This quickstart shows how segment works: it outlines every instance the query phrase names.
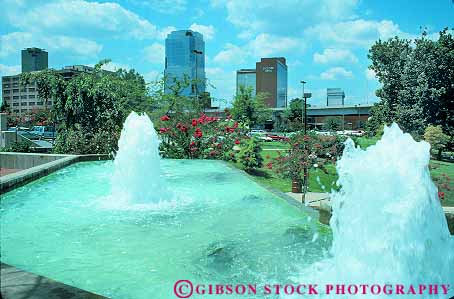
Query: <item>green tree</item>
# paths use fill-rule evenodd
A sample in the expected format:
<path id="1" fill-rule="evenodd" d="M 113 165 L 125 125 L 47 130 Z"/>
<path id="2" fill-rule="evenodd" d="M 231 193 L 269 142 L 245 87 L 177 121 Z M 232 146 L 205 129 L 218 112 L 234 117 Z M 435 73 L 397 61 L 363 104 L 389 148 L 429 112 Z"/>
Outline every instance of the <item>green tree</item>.
<path id="1" fill-rule="evenodd" d="M 432 149 L 437 151 L 437 159 L 441 161 L 442 153 L 442 152 L 449 140 L 449 136 L 443 133 L 441 126 L 435 126 L 429 125 L 425 130 L 424 136 L 424 140 L 428 142 L 431 146 L 431 150 Z"/>
<path id="2" fill-rule="evenodd" d="M 438 40 L 429 39 L 425 31 L 420 38 L 415 39 L 413 45 L 411 41 L 395 37 L 386 41 L 377 41 L 369 51 L 369 57 L 372 62 L 370 69 L 374 70 L 378 79 L 382 86 L 378 89 L 376 93 L 380 100 L 371 111 L 371 121 L 375 123 L 368 125 L 369 130 L 377 129 L 378 125 L 385 123 L 396 122 L 406 131 L 418 135 L 423 135 L 426 125 L 441 125 L 444 132 L 454 132 L 454 111 L 452 101 L 454 96 L 454 40 L 451 33 L 446 29 L 441 31 Z"/>
<path id="3" fill-rule="evenodd" d="M 296 131 L 300 130 L 304 127 L 302 113 L 303 113 L 302 108 L 303 110 L 303 100 L 299 98 L 294 98 L 296 99 L 292 99 L 288 106 L 285 110 L 281 115 L 281 121 L 284 125 L 285 128 L 289 131 Z"/>
<path id="4" fill-rule="evenodd" d="M 2 104 L 0 106 L 0 112 L 3 113 L 10 112 L 10 108 L 9 104 L 5 101 L 2 101 Z"/>
<path id="5" fill-rule="evenodd" d="M 260 152 L 261 152 L 260 142 L 254 138 L 249 138 L 242 147 L 238 155 L 238 158 L 240 162 L 244 167 L 247 172 L 251 172 L 255 169 L 263 167 L 263 159 Z"/>
<path id="6" fill-rule="evenodd" d="M 328 117 L 326 118 L 323 126 L 325 130 L 332 131 L 337 131 L 341 129 L 342 127 L 342 118 L 333 116 L 334 117 Z"/>
<path id="7" fill-rule="evenodd" d="M 241 85 L 239 92 L 235 98 L 233 104 L 231 111 L 233 118 L 238 121 L 246 127 L 250 128 L 250 129 L 258 125 L 264 124 L 266 120 L 271 117 L 271 112 L 269 108 L 267 108 L 265 102 L 264 103 L 265 95 L 261 94 L 254 96 L 252 88 L 247 88 Z"/>
<path id="8" fill-rule="evenodd" d="M 45 102 L 53 100 L 53 108 L 51 112 L 51 119 L 58 124 L 58 133 L 54 149 L 58 153 L 71 153 L 75 154 L 96 153 L 110 153 L 116 149 L 123 122 L 128 114 L 133 110 L 140 113 L 151 109 L 151 100 L 145 82 L 141 76 L 134 71 L 125 71 L 121 70 L 115 73 L 102 70 L 102 66 L 110 60 L 103 60 L 94 67 L 93 72 L 79 74 L 66 82 L 58 72 L 51 70 L 47 70 L 40 72 L 23 74 L 21 80 L 25 83 L 33 81 L 37 84 L 39 98 Z"/>

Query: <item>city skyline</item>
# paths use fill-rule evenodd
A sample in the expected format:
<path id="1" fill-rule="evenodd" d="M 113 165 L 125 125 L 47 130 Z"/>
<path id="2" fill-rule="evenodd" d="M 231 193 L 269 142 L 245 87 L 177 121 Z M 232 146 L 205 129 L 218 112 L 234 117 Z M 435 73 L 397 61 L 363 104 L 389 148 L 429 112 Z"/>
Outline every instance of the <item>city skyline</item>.
<path id="1" fill-rule="evenodd" d="M 378 3 L 374 1 L 337 1 L 333 0 L 313 1 L 281 1 L 278 6 L 275 1 L 227 1 L 216 0 L 199 2 L 177 1 L 122 1 L 98 2 L 78 0 L 60 1 L 36 1 L 29 3 L 7 0 L 1 14 L 0 76 L 20 73 L 20 49 L 31 47 L 45 48 L 49 53 L 49 67 L 58 69 L 67 65 L 93 65 L 103 58 L 110 58 L 113 62 L 107 67 L 112 70 L 119 67 L 137 69 L 149 82 L 164 71 L 165 39 L 168 33 L 177 29 L 189 29 L 202 33 L 206 44 L 206 76 L 208 80 L 208 91 L 216 98 L 225 98 L 230 101 L 235 94 L 236 84 L 236 70 L 251 66 L 262 57 L 286 57 L 288 68 L 288 100 L 302 95 L 300 80 L 307 80 L 306 91 L 314 94 L 309 103 L 323 105 L 326 101 L 326 88 L 337 87 L 346 91 L 345 103 L 373 102 L 375 97 L 373 93 L 378 85 L 373 72 L 367 69 L 370 63 L 367 58 L 368 48 L 379 38 L 386 39 L 395 35 L 406 38 L 412 38 L 420 35 L 421 27 L 426 28 L 429 38 L 436 38 L 437 32 L 452 23 L 450 17 L 454 8 L 452 1 L 439 1 L 432 3 L 421 1 L 406 2 Z M 46 19 L 39 16 L 42 11 L 47 13 Z M 429 10 L 435 13 L 426 14 Z M 406 5 L 409 9 L 402 9 Z"/>

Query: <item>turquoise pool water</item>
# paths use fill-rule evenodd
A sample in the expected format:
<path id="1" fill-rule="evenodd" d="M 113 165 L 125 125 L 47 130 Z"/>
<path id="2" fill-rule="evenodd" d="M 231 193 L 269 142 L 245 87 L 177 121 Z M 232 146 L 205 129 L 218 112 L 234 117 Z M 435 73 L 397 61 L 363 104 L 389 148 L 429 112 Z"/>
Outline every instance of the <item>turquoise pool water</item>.
<path id="1" fill-rule="evenodd" d="M 89 162 L 76 164 L 6 194 L 1 198 L 1 261 L 56 280 L 109 297 L 121 299 L 174 298 L 173 285 L 177 280 L 188 279 L 196 283 L 246 283 L 277 283 L 284 284 L 299 273 L 302 267 L 321 259 L 331 243 L 331 234 L 327 226 L 319 224 L 310 212 L 294 206 L 258 185 L 242 173 L 216 161 L 162 160 L 162 167 L 168 184 L 173 193 L 169 204 L 136 206 L 118 202 L 110 196 L 113 162 Z"/>

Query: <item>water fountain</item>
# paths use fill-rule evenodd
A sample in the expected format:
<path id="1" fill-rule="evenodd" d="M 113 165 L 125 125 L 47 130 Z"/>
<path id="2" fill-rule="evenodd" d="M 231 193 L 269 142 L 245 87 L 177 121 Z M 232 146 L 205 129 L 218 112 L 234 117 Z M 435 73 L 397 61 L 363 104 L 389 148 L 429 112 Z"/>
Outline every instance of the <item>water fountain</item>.
<path id="1" fill-rule="evenodd" d="M 150 119 L 146 114 L 140 115 L 131 111 L 124 124 L 118 144 L 119 148 L 114 161 L 114 172 L 112 178 L 112 197 L 116 201 L 127 203 L 141 204 L 158 203 L 162 201 L 169 200 L 170 194 L 165 186 L 164 179 L 161 172 L 159 149 L 159 141 L 158 136 Z"/>
<path id="2" fill-rule="evenodd" d="M 450 295 L 416 296 L 420 298 L 448 298 L 454 294 L 454 239 L 450 235 L 441 205 L 437 193 L 437 189 L 431 179 L 428 167 L 430 159 L 430 145 L 423 141 L 417 142 L 408 134 L 404 134 L 397 125 L 393 125 L 385 128 L 383 138 L 365 150 L 355 147 L 352 141 L 348 141 L 342 157 L 336 166 L 339 176 L 338 184 L 342 186 L 341 191 L 332 193 L 333 215 L 330 223 L 333 233 L 333 243 L 329 257 L 305 270 L 297 280 L 314 282 L 324 285 L 333 283 L 340 284 L 383 284 L 390 283 L 407 285 L 428 284 L 451 284 Z M 376 298 L 376 295 L 360 295 L 360 298 Z M 333 296 L 338 299 L 346 296 Z M 399 295 L 399 299 L 408 297 Z M 416 298 L 413 294 L 407 298 Z"/>

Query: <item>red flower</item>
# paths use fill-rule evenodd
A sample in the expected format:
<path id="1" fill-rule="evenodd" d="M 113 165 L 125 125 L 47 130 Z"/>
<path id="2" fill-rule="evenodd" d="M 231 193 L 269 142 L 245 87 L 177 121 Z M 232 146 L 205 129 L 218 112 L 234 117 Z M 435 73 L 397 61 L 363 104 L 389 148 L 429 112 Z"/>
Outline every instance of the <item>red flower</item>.
<path id="1" fill-rule="evenodd" d="M 438 194 L 438 196 L 440 200 L 444 200 L 445 194 L 444 192 L 439 191 Z"/>
<path id="2" fill-rule="evenodd" d="M 162 116 L 161 119 L 160 117 L 161 121 L 166 121 L 170 120 L 170 117 L 167 115 Z"/>
<path id="3" fill-rule="evenodd" d="M 237 138 L 235 141 L 236 146 L 237 145 L 241 144 L 240 143 L 240 142 Z"/>
<path id="4" fill-rule="evenodd" d="M 233 126 L 233 128 L 236 128 L 234 129 L 238 128 L 238 122 L 235 122 Z"/>
<path id="5" fill-rule="evenodd" d="M 190 147 L 194 147 L 196 144 L 193 140 L 190 144 Z"/>
<path id="6" fill-rule="evenodd" d="M 197 128 L 194 134 L 194 137 L 197 138 L 201 138 L 203 135 L 202 130 L 201 132 L 200 128 Z"/>
<path id="7" fill-rule="evenodd" d="M 273 163 L 272 162 L 268 162 L 266 165 L 266 166 L 268 169 L 272 169 L 273 167 Z"/>
<path id="8" fill-rule="evenodd" d="M 198 119 L 192 119 L 192 125 L 193 127 L 197 126 L 198 121 L 196 120 Z"/>
<path id="9" fill-rule="evenodd" d="M 163 134 L 169 131 L 169 128 L 163 128 L 165 127 L 161 128 L 160 127 L 160 131 L 159 129 L 160 133 L 164 133 Z"/>

